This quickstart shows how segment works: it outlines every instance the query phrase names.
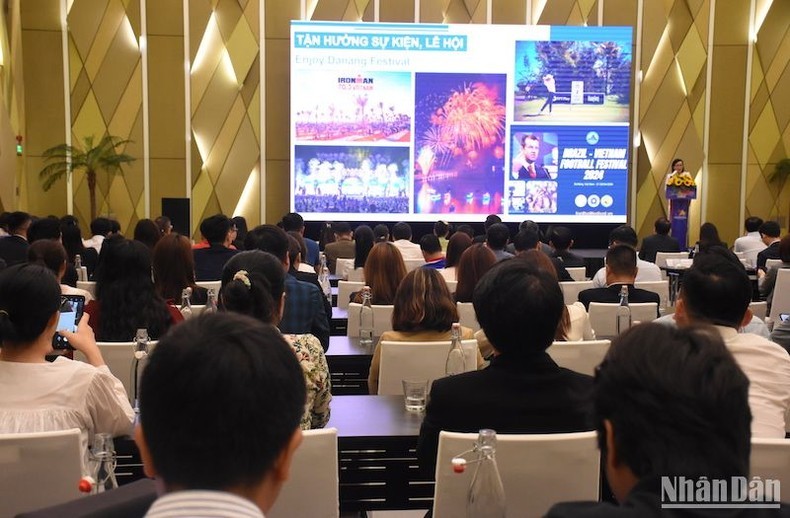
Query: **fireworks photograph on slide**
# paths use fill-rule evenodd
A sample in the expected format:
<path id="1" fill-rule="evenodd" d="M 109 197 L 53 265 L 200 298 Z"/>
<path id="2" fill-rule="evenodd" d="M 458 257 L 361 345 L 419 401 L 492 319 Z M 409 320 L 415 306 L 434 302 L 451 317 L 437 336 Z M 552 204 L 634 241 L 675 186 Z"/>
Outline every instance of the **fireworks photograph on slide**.
<path id="1" fill-rule="evenodd" d="M 485 214 L 502 212 L 504 149 L 506 74 L 417 73 L 415 81 L 415 126 L 414 213 L 458 213 Z"/>

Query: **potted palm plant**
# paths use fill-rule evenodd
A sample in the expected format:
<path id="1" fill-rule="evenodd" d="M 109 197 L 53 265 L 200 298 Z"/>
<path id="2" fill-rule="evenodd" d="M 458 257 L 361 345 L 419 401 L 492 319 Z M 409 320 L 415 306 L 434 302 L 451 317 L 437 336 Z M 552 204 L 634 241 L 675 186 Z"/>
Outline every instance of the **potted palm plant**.
<path id="1" fill-rule="evenodd" d="M 96 180 L 98 171 L 104 171 L 109 174 L 116 173 L 123 173 L 122 165 L 130 163 L 136 159 L 132 156 L 118 152 L 117 149 L 126 145 L 129 141 L 116 136 L 106 135 L 94 146 L 94 136 L 86 136 L 81 147 L 64 144 L 57 145 L 44 151 L 43 155 L 46 165 L 38 174 L 44 191 L 48 191 L 57 180 L 72 172 L 83 171 L 86 176 L 89 192 L 91 221 L 96 218 Z"/>

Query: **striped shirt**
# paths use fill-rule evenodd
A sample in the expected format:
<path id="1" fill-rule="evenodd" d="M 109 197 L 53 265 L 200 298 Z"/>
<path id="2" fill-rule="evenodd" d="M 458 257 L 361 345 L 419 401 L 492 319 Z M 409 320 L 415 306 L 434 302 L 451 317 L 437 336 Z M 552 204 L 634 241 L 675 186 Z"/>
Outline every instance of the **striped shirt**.
<path id="1" fill-rule="evenodd" d="M 264 518 L 262 511 L 249 500 L 230 493 L 206 490 L 186 490 L 165 494 L 156 500 L 146 514 L 145 518 L 161 518 L 182 517 L 205 518 Z"/>

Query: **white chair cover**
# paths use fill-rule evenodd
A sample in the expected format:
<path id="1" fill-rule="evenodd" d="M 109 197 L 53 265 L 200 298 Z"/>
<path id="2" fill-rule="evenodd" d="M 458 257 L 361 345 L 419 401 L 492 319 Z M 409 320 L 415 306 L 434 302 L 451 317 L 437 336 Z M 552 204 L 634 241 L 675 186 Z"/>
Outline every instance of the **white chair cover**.
<path id="1" fill-rule="evenodd" d="M 546 351 L 559 366 L 584 374 L 593 375 L 596 367 L 602 362 L 611 344 L 610 340 L 591 340 L 587 341 L 554 341 L 552 345 Z"/>
<path id="2" fill-rule="evenodd" d="M 134 355 L 136 342 L 96 342 L 99 348 L 107 366 L 113 375 L 121 381 L 125 389 L 131 403 L 134 404 L 134 390 L 135 386 L 134 377 L 134 365 L 135 359 Z M 74 351 L 74 359 L 88 363 L 88 361 L 84 354 L 79 351 Z M 138 369 L 138 376 L 141 375 L 147 361 L 144 357 L 140 362 Z M 149 354 L 153 349 L 158 341 L 149 341 Z"/>
<path id="3" fill-rule="evenodd" d="M 458 302 L 456 304 L 459 317 L 459 321 L 462 326 L 470 328 L 474 331 L 480 330 L 480 326 L 476 318 L 476 314 L 472 303 Z"/>
<path id="4" fill-rule="evenodd" d="M 448 340 L 429 342 L 385 341 L 381 342 L 382 346 L 378 391 L 378 395 L 403 395 L 402 380 L 427 380 L 430 386 L 434 380 L 445 376 L 445 364 L 452 343 Z M 461 342 L 465 355 L 466 371 L 477 370 L 477 340 L 469 339 Z"/>
<path id="5" fill-rule="evenodd" d="M 565 267 L 566 270 L 574 281 L 586 281 L 586 267 Z"/>
<path id="6" fill-rule="evenodd" d="M 777 270 L 776 283 L 774 287 L 772 303 L 769 318 L 774 321 L 779 321 L 779 314 L 785 314 L 790 313 L 790 269 L 781 268 Z"/>
<path id="7" fill-rule="evenodd" d="M 351 293 L 357 292 L 362 290 L 364 286 L 364 282 L 357 282 L 340 280 L 338 283 L 338 287 L 337 308 L 347 309 L 349 307 L 350 297 Z"/>
<path id="8" fill-rule="evenodd" d="M 380 336 L 386 331 L 392 330 L 392 313 L 394 309 L 394 305 L 373 305 L 374 319 L 374 336 Z M 359 337 L 359 328 L 361 304 L 355 303 L 350 303 L 348 307 L 348 313 L 347 336 L 352 337 Z"/>
<path id="9" fill-rule="evenodd" d="M 559 283 L 562 290 L 565 304 L 568 305 L 572 304 L 578 301 L 578 293 L 584 290 L 593 288 L 593 281 L 565 281 Z"/>
<path id="10" fill-rule="evenodd" d="M 617 335 L 616 326 L 618 308 L 620 304 L 612 303 L 601 303 L 591 302 L 588 310 L 592 328 L 598 338 L 613 337 Z M 631 319 L 633 323 L 639 322 L 644 323 L 657 319 L 657 303 L 631 303 L 629 306 L 631 310 Z"/>

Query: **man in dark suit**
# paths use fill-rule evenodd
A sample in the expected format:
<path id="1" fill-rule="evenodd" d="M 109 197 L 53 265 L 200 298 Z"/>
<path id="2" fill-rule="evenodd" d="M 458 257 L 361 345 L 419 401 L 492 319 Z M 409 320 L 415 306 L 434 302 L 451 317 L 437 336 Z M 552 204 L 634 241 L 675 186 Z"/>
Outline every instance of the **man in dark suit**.
<path id="1" fill-rule="evenodd" d="M 659 217 L 654 224 L 655 234 L 644 238 L 639 253 L 639 258 L 643 260 L 655 263 L 657 252 L 680 252 L 680 247 L 679 242 L 674 238 L 668 235 L 672 224 L 664 217 Z"/>
<path id="2" fill-rule="evenodd" d="M 603 288 L 593 288 L 581 291 L 578 298 L 588 310 L 590 302 L 611 303 L 620 303 L 620 292 L 623 285 L 628 287 L 629 303 L 647 303 L 651 302 L 660 303 L 660 298 L 657 293 L 633 287 L 637 275 L 636 252 L 632 247 L 625 245 L 615 245 L 608 250 L 606 256 L 606 280 L 607 286 Z"/>
<path id="3" fill-rule="evenodd" d="M 353 233 L 350 225 L 346 222 L 339 222 L 331 224 L 334 234 L 335 242 L 327 244 L 324 249 L 327 261 L 327 265 L 331 274 L 336 274 L 336 269 L 337 259 L 341 258 L 348 259 L 354 259 L 356 251 L 355 244 L 353 240 Z"/>
<path id="4" fill-rule="evenodd" d="M 752 502 L 745 490 L 741 491 L 733 477 L 741 477 L 744 483 L 749 482 L 751 415 L 748 400 L 749 382 L 718 334 L 709 328 L 675 329 L 654 324 L 645 324 L 633 328 L 613 343 L 597 373 L 593 395 L 599 447 L 608 482 L 620 504 L 592 502 L 561 503 L 550 508 L 548 518 L 647 517 L 769 517 L 790 515 L 786 504 L 780 507 L 778 490 L 772 497 L 766 492 L 766 501 Z M 725 485 L 707 493 L 697 489 L 721 483 Z M 682 491 L 683 478 L 695 490 Z M 775 503 L 777 508 L 760 508 Z"/>
<path id="5" fill-rule="evenodd" d="M 27 262 L 27 251 L 29 246 L 27 238 L 27 233 L 32 221 L 31 216 L 25 212 L 18 211 L 10 214 L 7 219 L 9 235 L 0 240 L 0 259 L 3 259 L 8 267 Z"/>
<path id="6" fill-rule="evenodd" d="M 513 240 L 514 249 L 517 256 L 531 249 L 542 250 L 542 243 L 536 230 L 527 228 L 519 231 Z M 573 281 L 573 279 L 567 271 L 562 261 L 558 258 L 551 255 L 547 254 L 549 258 L 554 266 L 557 273 L 558 280 L 562 282 L 569 281 Z"/>
<path id="7" fill-rule="evenodd" d="M 574 245 L 573 236 L 569 228 L 562 226 L 557 226 L 552 228 L 549 238 L 549 243 L 554 249 L 553 257 L 560 259 L 565 267 L 585 267 L 585 262 L 582 257 L 570 252 L 570 248 Z"/>
<path id="8" fill-rule="evenodd" d="M 434 381 L 419 438 L 417 451 L 421 468 L 433 474 L 440 430 L 474 433 L 483 428 L 491 428 L 500 433 L 553 433 L 592 430 L 590 398 L 592 377 L 559 367 L 545 351 L 552 342 L 565 306 L 559 285 L 549 273 L 539 270 L 525 261 L 513 259 L 499 262 L 481 278 L 474 293 L 473 303 L 478 321 L 494 349 L 494 356 L 488 368 L 444 378 Z"/>
<path id="9" fill-rule="evenodd" d="M 239 251 L 229 247 L 236 237 L 236 230 L 229 218 L 222 214 L 216 214 L 205 219 L 200 226 L 201 233 L 208 243 L 209 247 L 195 248 L 193 252 L 195 265 L 195 277 L 197 281 L 209 281 L 221 279 L 225 263 Z"/>
<path id="10" fill-rule="evenodd" d="M 779 250 L 780 244 L 780 229 L 779 224 L 774 221 L 766 221 L 760 226 L 759 231 L 761 238 L 766 247 L 757 254 L 757 259 L 756 266 L 758 270 L 766 271 L 766 263 L 768 259 L 781 259 Z"/>
<path id="11" fill-rule="evenodd" d="M 306 249 L 303 245 L 304 241 L 300 243 L 299 239 L 302 235 L 295 231 L 288 231 L 289 247 L 289 266 L 288 275 L 293 277 L 299 281 L 305 282 L 314 285 L 322 291 L 322 288 L 319 282 L 317 273 L 313 271 L 303 271 L 300 267 L 302 263 L 301 258 Z M 332 305 L 330 300 L 326 297 L 322 296 L 324 308 L 327 315 L 328 322 L 332 317 Z"/>

